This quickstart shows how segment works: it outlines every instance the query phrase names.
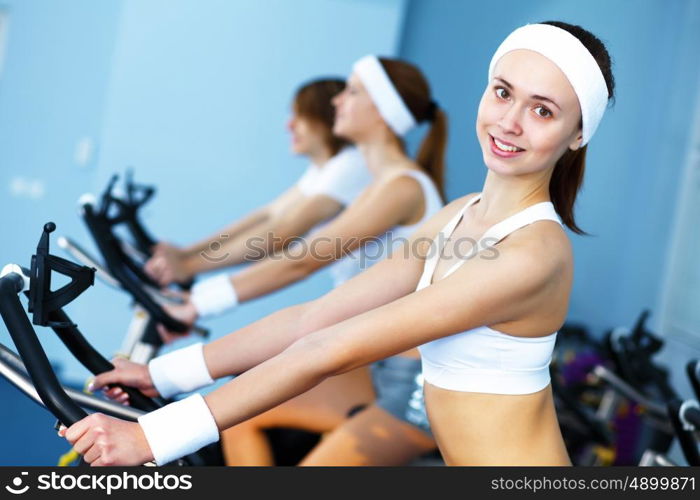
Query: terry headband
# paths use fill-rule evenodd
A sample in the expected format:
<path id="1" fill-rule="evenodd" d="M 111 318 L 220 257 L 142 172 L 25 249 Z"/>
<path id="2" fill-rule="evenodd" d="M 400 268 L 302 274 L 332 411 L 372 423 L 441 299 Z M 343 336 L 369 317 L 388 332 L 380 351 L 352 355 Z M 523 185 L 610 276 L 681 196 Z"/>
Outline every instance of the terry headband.
<path id="1" fill-rule="evenodd" d="M 360 59 L 354 64 L 353 71 L 360 79 L 367 90 L 373 102 L 384 120 L 396 135 L 402 136 L 416 125 L 416 121 L 412 114 L 397 91 L 377 57 L 373 55 L 369 55 Z"/>
<path id="2" fill-rule="evenodd" d="M 492 57 L 489 67 L 489 82 L 493 77 L 493 72 L 496 64 L 505 54 L 514 50 L 524 49 L 536 52 L 551 60 L 566 76 L 578 98 L 582 115 L 582 146 L 588 143 L 595 132 L 607 106 L 608 94 L 606 83 L 600 68 L 592 55 L 576 37 L 565 30 L 551 25 L 541 24 L 528 24 L 513 31 L 501 44 Z"/>

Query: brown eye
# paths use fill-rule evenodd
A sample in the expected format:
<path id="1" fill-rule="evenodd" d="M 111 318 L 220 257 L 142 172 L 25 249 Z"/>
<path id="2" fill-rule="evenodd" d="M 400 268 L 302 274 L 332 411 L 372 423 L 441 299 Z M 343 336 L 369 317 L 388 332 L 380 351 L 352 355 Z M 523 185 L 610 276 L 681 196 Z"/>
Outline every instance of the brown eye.
<path id="1" fill-rule="evenodd" d="M 501 87 L 497 87 L 495 92 L 497 96 L 501 99 L 506 99 L 510 96 L 508 92 L 505 88 Z"/>
<path id="2" fill-rule="evenodd" d="M 552 116 L 552 114 L 550 110 L 543 106 L 537 106 L 535 109 L 536 114 L 541 117 L 543 118 L 547 118 L 551 116 Z"/>

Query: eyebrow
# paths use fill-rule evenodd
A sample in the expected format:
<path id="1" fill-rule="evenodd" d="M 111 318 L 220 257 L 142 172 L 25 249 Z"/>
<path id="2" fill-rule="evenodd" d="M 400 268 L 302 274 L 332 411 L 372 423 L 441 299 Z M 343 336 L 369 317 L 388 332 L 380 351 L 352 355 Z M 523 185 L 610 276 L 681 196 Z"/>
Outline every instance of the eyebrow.
<path id="1" fill-rule="evenodd" d="M 551 99 L 547 97 L 538 95 L 531 95 L 531 98 L 551 103 L 559 109 L 561 110 L 560 106 L 554 101 Z M 513 90 L 513 86 L 508 82 L 502 78 L 498 77 L 494 77 L 495 80 L 498 80 L 503 83 L 503 85 L 507 87 L 509 90 Z"/>

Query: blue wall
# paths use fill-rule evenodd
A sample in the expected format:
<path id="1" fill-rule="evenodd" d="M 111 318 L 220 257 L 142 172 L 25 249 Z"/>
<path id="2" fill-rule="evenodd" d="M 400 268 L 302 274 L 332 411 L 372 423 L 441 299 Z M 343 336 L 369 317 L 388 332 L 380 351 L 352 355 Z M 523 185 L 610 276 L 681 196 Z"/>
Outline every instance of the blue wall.
<path id="1" fill-rule="evenodd" d="M 61 230 L 86 238 L 74 209 L 76 198 L 90 187 L 95 170 L 78 166 L 74 159 L 75 144 L 82 138 L 99 136 L 104 117 L 103 113 L 121 2 L 82 0 L 59 2 L 51 0 L 3 0 L 10 18 L 5 65 L 0 81 L 0 222 L 3 232 L 0 260 L 3 264 L 14 261 L 28 267 L 44 222 L 55 219 Z M 3 379 L 0 383 L 0 419 L 4 430 L 1 465 L 53 465 L 69 447 L 52 429 L 54 418 L 22 396 Z M 89 304 L 107 303 L 115 294 L 96 286 L 84 301 L 69 309 L 80 325 L 98 325 L 99 318 L 89 318 Z M 52 333 L 43 331 L 41 337 L 52 360 L 65 367 L 68 358 Z M 0 343 L 12 345 L 3 324 L 0 328 Z"/>
<path id="2" fill-rule="evenodd" d="M 75 212 L 75 200 L 91 186 L 95 165 L 83 167 L 77 165 L 74 158 L 75 146 L 82 137 L 99 137 L 104 117 L 104 108 L 121 2 L 113 1 L 95 2 L 84 0 L 61 4 L 47 0 L 24 0 L 7 2 L 10 19 L 6 63 L 0 84 L 0 220 L 4 232 L 1 256 L 2 263 L 15 262 L 29 267 L 44 222 L 53 220 L 59 225 L 59 232 L 66 232 L 87 239 Z M 95 288 L 86 300 L 69 309 L 81 325 L 91 309 L 88 304 L 97 304 L 114 295 Z M 51 334 L 45 337 L 48 351 L 56 354 L 56 360 L 68 359 Z M 9 338 L 3 326 L 0 330 L 0 341 L 7 343 Z M 22 185 L 42 186 L 35 189 L 21 189 Z M 91 324 L 100 325 L 96 317 Z M 61 251 L 54 245 L 55 254 Z"/>
<path id="3" fill-rule="evenodd" d="M 137 180 L 156 183 L 160 192 L 146 211 L 145 221 L 155 234 L 182 244 L 204 236 L 278 194 L 299 176 L 306 164 L 290 155 L 285 127 L 291 96 L 298 85 L 307 79 L 329 75 L 347 76 L 353 61 L 368 52 L 396 55 L 405 7 L 405 0 L 356 1 L 350 0 L 269 0 L 262 2 L 243 0 L 108 0 L 97 2 L 86 0 L 0 0 L 11 16 L 6 61 L 0 85 L 0 219 L 5 235 L 0 253 L 1 265 L 12 261 L 28 266 L 44 222 L 55 220 L 59 233 L 68 235 L 95 250 L 75 211 L 76 199 L 86 191 L 100 191 L 112 173 L 134 165 Z M 67 310 L 100 351 L 111 354 L 119 347 L 130 318 L 128 298 L 98 283 Z M 17 393 L 3 383 L 0 421 L 10 423 L 4 450 L 12 464 L 53 464 L 57 451 L 51 444 L 27 453 L 27 439 L 35 433 L 36 419 L 52 420 L 28 402 L 24 420 L 8 409 Z M 283 306 L 319 296 L 330 287 L 330 278 L 322 274 L 208 323 L 215 336 L 227 333 Z M 87 374 L 49 333 L 40 333 L 49 356 L 62 370 L 62 379 L 80 385 Z M 75 158 L 76 145 L 85 138 L 93 144 L 93 153 L 82 163 Z M 13 345 L 3 325 L 0 329 L 0 342 Z M 54 254 L 62 253 L 54 243 Z"/>
<path id="4" fill-rule="evenodd" d="M 500 41 L 514 28 L 525 23 L 555 19 L 582 25 L 604 40 L 614 60 L 617 103 L 607 114 L 589 147 L 586 180 L 577 204 L 577 221 L 592 237 L 572 236 L 577 266 L 569 319 L 586 322 L 597 335 L 612 326 L 630 325 L 643 307 L 651 307 L 658 316 L 668 245 L 691 120 L 699 79 L 700 15 L 696 1 L 631 0 L 578 2 L 557 0 L 532 2 L 507 1 L 492 4 L 441 0 L 412 0 L 406 16 L 400 55 L 418 64 L 428 75 L 438 101 L 449 111 L 450 137 L 448 156 L 447 192 L 450 199 L 481 188 L 486 173 L 474 131 L 477 105 L 486 83 L 487 64 Z"/>

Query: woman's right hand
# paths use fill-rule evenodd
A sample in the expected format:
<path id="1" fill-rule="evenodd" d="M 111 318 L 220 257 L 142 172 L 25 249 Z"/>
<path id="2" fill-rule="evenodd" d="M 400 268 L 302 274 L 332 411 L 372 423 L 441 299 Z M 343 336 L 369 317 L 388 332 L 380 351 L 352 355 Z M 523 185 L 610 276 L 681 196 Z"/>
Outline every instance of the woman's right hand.
<path id="1" fill-rule="evenodd" d="M 199 316 L 196 309 L 191 301 L 188 299 L 181 304 L 163 304 L 162 308 L 168 315 L 191 328 L 195 323 Z M 170 331 L 163 324 L 157 324 L 156 326 L 160 337 L 166 345 L 176 340 L 183 338 L 191 333 L 191 329 L 185 333 L 181 332 Z"/>
<path id="2" fill-rule="evenodd" d="M 183 282 L 190 279 L 185 270 L 183 264 L 183 253 L 181 249 L 168 243 L 161 242 L 153 247 L 153 256 L 145 263 L 144 268 L 145 272 L 161 286 L 166 286 L 174 282 Z"/>
<path id="3" fill-rule="evenodd" d="M 149 397 L 158 397 L 159 393 L 153 384 L 147 365 L 135 363 L 122 358 L 116 358 L 111 361 L 115 368 L 110 371 L 97 375 L 89 387 L 89 391 L 96 391 L 102 389 L 109 398 L 124 404 L 128 404 L 128 395 L 121 389 L 117 387 L 107 387 L 114 384 L 120 384 L 137 389 Z"/>

